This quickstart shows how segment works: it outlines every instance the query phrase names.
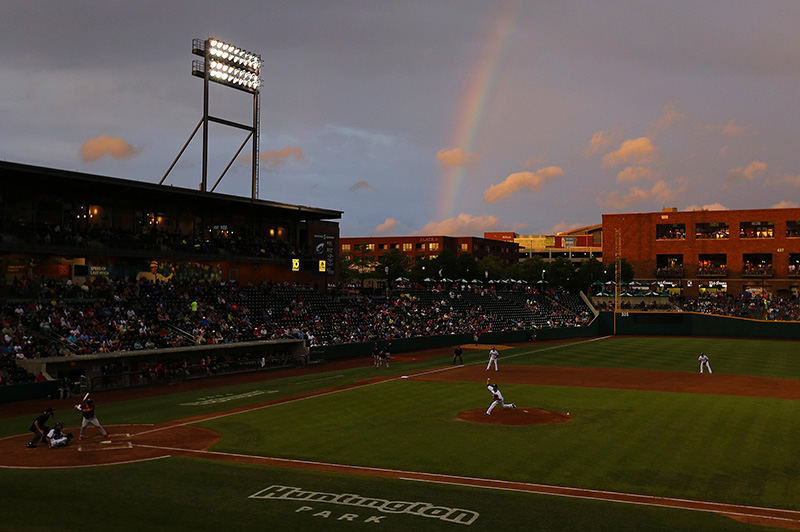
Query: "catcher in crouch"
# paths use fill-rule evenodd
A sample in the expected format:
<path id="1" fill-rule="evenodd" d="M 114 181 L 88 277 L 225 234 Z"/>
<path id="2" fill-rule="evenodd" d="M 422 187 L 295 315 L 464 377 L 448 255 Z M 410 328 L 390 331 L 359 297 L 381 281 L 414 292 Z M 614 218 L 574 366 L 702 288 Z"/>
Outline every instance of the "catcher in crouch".
<path id="1" fill-rule="evenodd" d="M 89 424 L 96 426 L 106 440 L 111 437 L 110 436 L 100 423 L 95 414 L 95 407 L 93 399 L 89 398 L 85 398 L 80 404 L 76 404 L 75 408 L 81 412 L 83 417 L 79 434 L 79 440 L 83 440 L 83 437 L 85 429 Z"/>
<path id="2" fill-rule="evenodd" d="M 487 379 L 487 388 L 492 396 L 493 401 L 485 413 L 486 416 L 491 415 L 491 413 L 495 407 L 500 406 L 505 409 L 506 408 L 516 408 L 516 405 L 514 403 L 506 404 L 497 384 L 490 384 L 490 379 Z"/>

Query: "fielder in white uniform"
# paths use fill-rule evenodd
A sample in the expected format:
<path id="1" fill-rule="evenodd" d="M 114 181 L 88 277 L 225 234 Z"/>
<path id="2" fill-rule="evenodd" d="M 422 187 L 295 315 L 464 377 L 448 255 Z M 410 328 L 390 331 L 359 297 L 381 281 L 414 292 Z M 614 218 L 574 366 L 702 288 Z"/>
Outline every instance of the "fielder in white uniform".
<path id="1" fill-rule="evenodd" d="M 487 378 L 487 388 L 492 396 L 493 401 L 485 413 L 486 416 L 491 415 L 491 413 L 495 407 L 500 406 L 505 409 L 510 408 L 516 408 L 515 403 L 507 404 L 504 403 L 504 399 L 501 393 L 497 384 L 488 384 L 489 380 Z"/>
<path id="2" fill-rule="evenodd" d="M 702 374 L 704 370 L 704 365 L 710 375 L 713 373 L 711 369 L 709 364 L 709 360 L 708 356 L 703 353 L 702 352 L 698 358 L 700 367 L 699 368 L 699 373 Z"/>
<path id="3" fill-rule="evenodd" d="M 492 365 L 493 363 L 496 371 L 498 371 L 497 358 L 499 354 L 499 353 L 495 348 L 493 345 L 489 352 L 489 361 L 487 366 L 486 369 L 488 371 Z"/>

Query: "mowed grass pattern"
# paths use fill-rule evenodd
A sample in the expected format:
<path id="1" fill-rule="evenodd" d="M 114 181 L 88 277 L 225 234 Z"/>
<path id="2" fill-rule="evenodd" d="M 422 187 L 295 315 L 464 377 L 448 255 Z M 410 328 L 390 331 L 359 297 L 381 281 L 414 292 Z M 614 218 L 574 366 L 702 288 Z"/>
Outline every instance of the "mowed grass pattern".
<path id="1" fill-rule="evenodd" d="M 711 338 L 638 337 L 621 337 L 588 342 L 578 342 L 569 344 L 564 348 L 546 344 L 503 351 L 499 362 L 520 365 L 531 365 L 647 369 L 667 371 L 680 371 L 697 372 L 699 367 L 697 358 L 702 351 L 709 356 L 712 370 L 719 373 L 793 379 L 800 379 L 800 342 L 777 340 L 750 340 Z M 516 356 L 523 352 L 525 356 Z"/>
<path id="2" fill-rule="evenodd" d="M 377 384 L 225 418 L 203 424 L 225 434 L 216 450 L 338 463 L 435 472 L 756 505 L 800 508 L 795 442 L 800 441 L 800 402 L 787 400 L 568 387 L 507 385 L 502 388 L 507 399 L 518 404 L 571 413 L 574 419 L 567 424 L 527 427 L 474 424 L 455 420 L 458 411 L 489 406 L 489 396 L 482 383 L 440 383 L 400 380 Z M 654 356 L 641 361 L 642 353 L 662 348 L 672 352 L 673 362 L 685 358 L 676 354 L 696 352 L 696 344 L 676 350 L 679 341 L 665 347 L 664 339 L 625 339 L 564 345 L 554 349 L 506 359 L 506 364 L 547 360 L 557 365 L 594 366 L 601 351 L 610 367 L 651 367 L 660 364 Z M 730 347 L 739 368 L 756 366 L 757 359 L 750 346 Z M 787 367 L 793 367 L 791 356 L 784 352 Z M 789 342 L 764 342 L 789 346 Z"/>

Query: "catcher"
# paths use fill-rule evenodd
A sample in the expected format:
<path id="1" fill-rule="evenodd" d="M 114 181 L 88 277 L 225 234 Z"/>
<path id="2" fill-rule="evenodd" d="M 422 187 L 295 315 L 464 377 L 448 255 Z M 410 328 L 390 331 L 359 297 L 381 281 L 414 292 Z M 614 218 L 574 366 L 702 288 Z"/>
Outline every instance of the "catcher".
<path id="1" fill-rule="evenodd" d="M 81 412 L 83 417 L 79 434 L 79 440 L 83 440 L 83 437 L 85 429 L 89 424 L 96 426 L 106 440 L 111 437 L 110 436 L 100 423 L 95 414 L 95 407 L 93 399 L 87 398 L 88 393 L 84 398 L 84 399 L 80 404 L 76 404 L 75 408 Z"/>
<path id="2" fill-rule="evenodd" d="M 516 405 L 514 403 L 506 404 L 497 384 L 490 384 L 490 379 L 487 378 L 487 388 L 492 396 L 493 401 L 484 415 L 491 415 L 491 413 L 495 407 L 500 406 L 505 409 L 508 408 L 516 408 Z"/>
<path id="3" fill-rule="evenodd" d="M 55 425 L 53 429 L 51 429 L 47 435 L 51 448 L 63 447 L 69 444 L 73 437 L 73 433 L 63 433 L 63 423 L 59 421 Z"/>

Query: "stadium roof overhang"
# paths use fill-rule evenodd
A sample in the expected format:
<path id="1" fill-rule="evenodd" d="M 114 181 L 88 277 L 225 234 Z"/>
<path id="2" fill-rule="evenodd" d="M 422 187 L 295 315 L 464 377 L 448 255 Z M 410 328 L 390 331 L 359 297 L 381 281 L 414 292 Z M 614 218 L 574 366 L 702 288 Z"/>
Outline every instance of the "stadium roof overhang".
<path id="1" fill-rule="evenodd" d="M 0 161 L 0 182 L 5 190 L 21 187 L 39 186 L 44 191 L 51 191 L 55 188 L 77 190 L 91 190 L 95 196 L 107 195 L 111 197 L 136 197 L 175 202 L 187 202 L 195 208 L 231 208 L 262 213 L 266 216 L 279 216 L 307 220 L 330 220 L 341 219 L 342 211 L 326 209 L 241 197 L 225 194 L 213 193 L 172 186 L 166 186 L 139 181 L 71 171 Z"/>

